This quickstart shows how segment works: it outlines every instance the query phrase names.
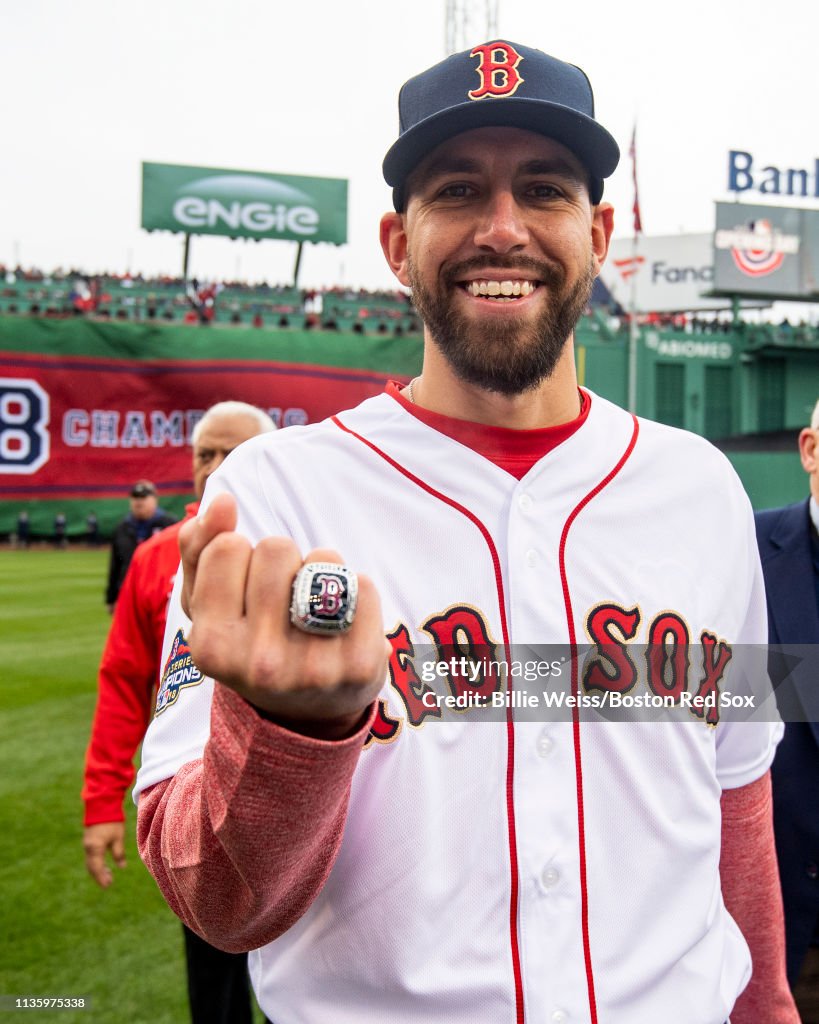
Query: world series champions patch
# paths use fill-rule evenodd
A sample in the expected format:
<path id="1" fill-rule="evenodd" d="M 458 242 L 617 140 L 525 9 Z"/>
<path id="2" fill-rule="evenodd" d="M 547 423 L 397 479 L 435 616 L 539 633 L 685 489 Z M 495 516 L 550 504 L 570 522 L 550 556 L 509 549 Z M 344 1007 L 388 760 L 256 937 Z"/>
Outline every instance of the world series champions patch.
<path id="1" fill-rule="evenodd" d="M 156 712 L 157 716 L 177 701 L 180 691 L 185 688 L 199 685 L 205 677 L 192 660 L 190 649 L 181 628 L 176 633 L 168 659 L 163 670 L 157 695 Z"/>

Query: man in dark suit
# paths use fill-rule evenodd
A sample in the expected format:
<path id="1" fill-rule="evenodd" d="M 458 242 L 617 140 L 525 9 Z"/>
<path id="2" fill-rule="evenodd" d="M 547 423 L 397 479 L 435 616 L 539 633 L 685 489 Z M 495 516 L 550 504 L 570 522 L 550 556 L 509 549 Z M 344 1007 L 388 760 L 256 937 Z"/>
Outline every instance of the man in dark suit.
<path id="1" fill-rule="evenodd" d="M 777 694 L 786 730 L 772 766 L 774 825 L 785 912 L 788 981 L 795 986 L 810 946 L 819 943 L 819 645 L 819 630 L 819 401 L 812 414 L 811 425 L 799 434 L 799 455 L 810 482 L 810 498 L 792 505 L 756 513 L 757 536 L 766 586 L 773 678 L 778 685 Z M 781 645 L 797 645 L 798 650 L 783 650 Z"/>
<path id="2" fill-rule="evenodd" d="M 156 487 L 149 480 L 139 480 L 132 487 L 129 500 L 130 508 L 129 514 L 117 524 L 112 537 L 108 579 L 105 597 L 107 608 L 112 614 L 130 562 L 138 545 L 160 531 L 175 523 L 175 518 L 159 507 Z"/>

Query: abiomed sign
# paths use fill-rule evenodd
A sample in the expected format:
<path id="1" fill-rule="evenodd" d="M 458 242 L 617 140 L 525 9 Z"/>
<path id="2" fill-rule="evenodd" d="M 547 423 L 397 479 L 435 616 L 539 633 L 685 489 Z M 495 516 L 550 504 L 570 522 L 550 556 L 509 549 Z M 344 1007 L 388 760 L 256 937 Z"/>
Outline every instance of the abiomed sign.
<path id="1" fill-rule="evenodd" d="M 347 241 L 347 180 L 341 179 L 279 175 L 257 172 L 150 163 L 142 163 L 142 227 L 148 230 L 167 230 L 197 235 L 210 234 L 235 238 L 272 239 L 342 244 Z"/>

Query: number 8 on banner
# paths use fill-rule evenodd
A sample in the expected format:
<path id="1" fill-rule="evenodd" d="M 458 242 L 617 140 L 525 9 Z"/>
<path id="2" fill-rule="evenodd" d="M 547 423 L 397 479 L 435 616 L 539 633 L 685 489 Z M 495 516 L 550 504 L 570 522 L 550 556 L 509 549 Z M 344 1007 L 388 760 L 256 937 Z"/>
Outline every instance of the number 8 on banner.
<path id="1" fill-rule="evenodd" d="M 30 379 L 0 378 L 0 474 L 33 474 L 49 460 L 49 434 L 47 428 L 49 421 L 49 396 L 38 383 Z"/>

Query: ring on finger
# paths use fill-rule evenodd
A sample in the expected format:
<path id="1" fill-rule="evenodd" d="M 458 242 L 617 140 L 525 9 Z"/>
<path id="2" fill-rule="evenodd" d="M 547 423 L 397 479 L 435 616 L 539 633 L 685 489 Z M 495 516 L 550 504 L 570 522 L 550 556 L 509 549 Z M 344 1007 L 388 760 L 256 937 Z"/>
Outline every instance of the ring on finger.
<path id="1" fill-rule="evenodd" d="M 313 562 L 304 564 L 293 581 L 290 614 L 292 625 L 305 632 L 318 635 L 345 634 L 352 626 L 357 606 L 358 582 L 356 574 L 344 566 L 327 562 Z"/>

